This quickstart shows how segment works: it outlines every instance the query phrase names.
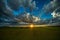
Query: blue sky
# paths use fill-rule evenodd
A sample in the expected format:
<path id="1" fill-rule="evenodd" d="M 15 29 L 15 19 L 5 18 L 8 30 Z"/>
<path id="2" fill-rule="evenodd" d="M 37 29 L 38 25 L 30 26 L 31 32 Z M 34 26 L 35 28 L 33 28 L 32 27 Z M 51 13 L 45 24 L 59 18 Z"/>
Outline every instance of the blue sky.
<path id="1" fill-rule="evenodd" d="M 42 19 L 46 19 L 44 18 L 48 19 L 52 18 L 51 14 L 50 13 L 46 13 L 45 15 L 44 11 L 42 11 L 43 6 L 51 1 L 49 0 L 32 0 L 36 2 L 36 7 L 38 7 L 38 9 L 33 10 L 32 15 L 37 16 L 41 13 L 39 13 L 41 10 L 42 13 L 40 18 Z M 12 11 L 14 12 L 14 15 L 17 15 L 24 12 L 24 8 L 22 7 L 21 7 L 17 10 Z M 30 13 L 30 9 L 28 8 L 25 9 L 25 10 Z"/>
<path id="2" fill-rule="evenodd" d="M 16 18 L 22 20 L 24 22 L 25 21 L 26 22 L 27 19 L 29 19 L 29 22 L 34 15 L 35 19 L 33 21 L 36 20 L 38 18 L 39 20 L 36 21 L 37 22 L 37 21 L 43 21 L 39 23 L 46 23 L 46 22 L 53 23 L 53 22 L 58 24 L 60 20 L 60 15 L 59 14 L 60 14 L 60 0 L 34 0 L 32 1 L 32 0 L 6 0 L 4 2 L 5 3 L 5 6 L 4 6 L 5 8 L 3 8 L 3 10 L 5 13 L 13 13 L 11 14 L 11 17 L 12 15 L 15 16 L 15 17 L 12 18 Z M 27 17 L 25 19 L 20 19 L 20 18 L 23 18 L 23 16 L 25 17 L 25 16 L 28 16 L 28 18 Z M 27 13 L 25 16 L 23 15 L 24 13 Z M 22 14 L 22 16 L 19 15 Z M 32 14 L 32 17 L 31 17 L 31 14 Z M 29 14 L 29 13 L 31 13 Z M 40 19 L 42 19 L 40 20 Z M 28 15 L 27 14 L 28 14 Z M 39 18 L 38 18 L 39 17 Z M 39 19 L 40 18 L 40 19 Z M 14 19 L 13 19 L 14 20 Z M 25 19 L 26 19 L 26 20 Z M 49 20 L 48 19 L 49 19 Z M 27 22 L 28 22 L 28 21 Z"/>

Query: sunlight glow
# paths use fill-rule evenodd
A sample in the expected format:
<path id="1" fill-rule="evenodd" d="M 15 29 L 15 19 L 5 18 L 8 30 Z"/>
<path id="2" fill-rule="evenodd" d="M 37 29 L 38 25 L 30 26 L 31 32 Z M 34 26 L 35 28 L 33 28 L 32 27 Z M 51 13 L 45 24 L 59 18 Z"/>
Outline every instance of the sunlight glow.
<path id="1" fill-rule="evenodd" d="M 33 28 L 34 26 L 35 25 L 31 24 L 30 27 Z"/>

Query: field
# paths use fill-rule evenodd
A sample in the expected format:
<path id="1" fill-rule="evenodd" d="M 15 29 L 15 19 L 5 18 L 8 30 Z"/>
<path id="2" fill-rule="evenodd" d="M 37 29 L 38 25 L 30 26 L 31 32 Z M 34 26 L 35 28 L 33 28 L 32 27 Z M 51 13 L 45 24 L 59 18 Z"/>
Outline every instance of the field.
<path id="1" fill-rule="evenodd" d="M 22 28 L 24 27 L 1 27 L 0 30 L 0 40 L 60 40 L 60 27 L 36 27 L 32 28 L 28 27 Z"/>

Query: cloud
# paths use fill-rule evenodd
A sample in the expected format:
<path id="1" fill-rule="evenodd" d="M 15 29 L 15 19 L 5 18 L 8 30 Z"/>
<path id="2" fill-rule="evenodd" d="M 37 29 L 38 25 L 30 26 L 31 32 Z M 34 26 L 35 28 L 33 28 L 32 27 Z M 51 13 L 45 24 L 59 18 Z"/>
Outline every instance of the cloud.
<path id="1" fill-rule="evenodd" d="M 54 0 L 49 3 L 45 5 L 44 6 L 42 9 L 45 13 L 49 13 L 50 12 L 51 13 L 52 12 L 59 7 L 60 7 L 60 0 Z"/>
<path id="2" fill-rule="evenodd" d="M 30 23 L 23 22 L 19 22 L 19 24 L 28 24 Z"/>
<path id="3" fill-rule="evenodd" d="M 53 18 L 60 17 L 60 7 L 56 9 L 50 14 L 53 16 Z"/>
<path id="4" fill-rule="evenodd" d="M 13 15 L 13 11 L 8 5 L 7 7 L 7 3 L 6 0 L 1 0 L 1 6 L 2 4 L 1 8 L 2 12 L 1 13 L 0 20 L 3 22 L 12 22 L 10 23 L 14 22 L 16 22 L 18 21 L 14 18 L 17 18 Z"/>
<path id="5" fill-rule="evenodd" d="M 60 23 L 60 7 L 56 9 L 51 13 L 52 17 L 52 20 L 51 18 L 50 23 L 54 23 L 56 26 L 56 24 L 59 25 Z"/>
<path id="6" fill-rule="evenodd" d="M 42 9 L 44 12 L 45 13 L 51 13 L 52 17 L 52 18 L 48 20 L 46 18 L 45 22 L 43 19 L 44 22 L 42 23 L 45 23 L 55 25 L 60 23 L 60 0 L 54 0 L 50 1 L 50 3 L 44 5 Z M 46 23 L 46 21 L 47 21 L 47 22 Z"/>
<path id="7" fill-rule="evenodd" d="M 35 16 L 31 16 L 33 17 L 33 22 L 37 22 L 41 20 L 41 19 Z"/>
<path id="8" fill-rule="evenodd" d="M 30 3 L 30 7 L 29 5 L 31 12 L 33 9 L 37 9 L 35 1 L 33 1 L 31 5 Z"/>
<path id="9" fill-rule="evenodd" d="M 35 1 L 29 0 L 4 0 L 5 4 L 4 12 L 9 14 L 10 16 L 10 14 L 13 15 L 10 13 L 13 13 L 13 10 L 16 10 L 20 8 L 20 6 L 22 6 L 26 9 L 28 6 L 30 8 L 30 12 L 31 11 L 36 8 L 36 4 Z M 58 0 L 54 0 L 52 1 L 46 5 L 45 4 L 42 10 L 46 13 L 52 12 L 51 13 L 53 17 L 54 19 L 54 17 L 58 17 L 59 16 L 60 17 L 59 13 L 58 15 L 59 12 L 58 11 L 56 15 L 56 12 L 54 12 L 59 6 L 60 8 L 60 1 Z M 21 21 L 30 22 L 28 21 L 32 22 L 31 21 L 35 22 L 40 21 L 40 18 L 37 17 L 32 15 L 31 17 L 31 14 L 26 12 L 26 15 L 24 12 L 23 17 L 21 16 L 19 17 L 23 20 Z M 18 20 L 20 20 L 19 18 Z M 25 20 L 24 21 L 24 19 L 25 19 Z M 45 23 L 45 22 L 44 21 L 44 23 Z"/>
<path id="10" fill-rule="evenodd" d="M 60 12 L 56 12 L 58 13 L 54 12 L 50 14 L 54 17 L 52 18 L 60 17 Z"/>
<path id="11" fill-rule="evenodd" d="M 3 0 L 4 4 L 3 11 L 8 14 L 11 14 L 11 16 L 14 12 L 14 10 L 20 10 L 21 5 L 22 6 L 24 10 L 25 12 L 26 10 L 26 8 L 31 8 L 29 9 L 31 13 L 32 11 L 32 10 L 37 8 L 36 5 L 35 1 L 29 0 Z"/>
<path id="12" fill-rule="evenodd" d="M 20 5 L 21 5 L 21 1 L 19 0 L 5 0 L 7 4 L 10 8 L 15 10 L 19 9 Z"/>
<path id="13" fill-rule="evenodd" d="M 22 20 L 24 22 L 29 22 L 30 23 L 31 22 L 32 23 L 40 21 L 40 18 L 37 17 L 32 15 L 29 13 L 25 12 L 25 13 L 19 15 L 17 18 Z"/>
<path id="14" fill-rule="evenodd" d="M 31 10 L 35 8 L 36 6 L 36 5 L 35 1 L 29 0 L 5 0 L 7 4 L 11 9 L 18 10 L 20 6 L 23 6 L 25 8 L 29 7 Z"/>

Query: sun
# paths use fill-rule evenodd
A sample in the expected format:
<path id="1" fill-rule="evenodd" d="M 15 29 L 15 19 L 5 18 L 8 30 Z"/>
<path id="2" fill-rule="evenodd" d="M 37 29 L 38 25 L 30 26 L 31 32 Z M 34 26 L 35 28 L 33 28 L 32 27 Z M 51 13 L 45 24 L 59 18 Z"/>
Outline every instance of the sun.
<path id="1" fill-rule="evenodd" d="M 30 24 L 30 28 L 33 28 L 35 26 L 32 24 Z"/>

